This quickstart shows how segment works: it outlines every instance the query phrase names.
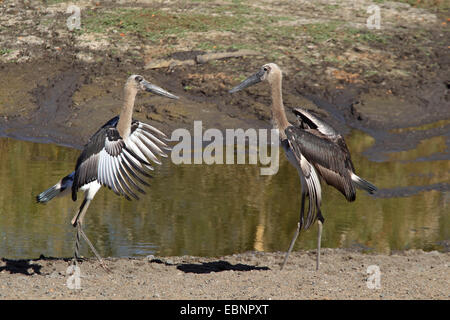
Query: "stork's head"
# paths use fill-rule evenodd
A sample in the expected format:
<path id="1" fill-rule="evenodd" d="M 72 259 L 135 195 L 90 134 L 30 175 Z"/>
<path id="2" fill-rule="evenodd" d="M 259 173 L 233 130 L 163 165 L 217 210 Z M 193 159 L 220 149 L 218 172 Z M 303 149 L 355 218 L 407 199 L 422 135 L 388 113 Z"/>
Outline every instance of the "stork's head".
<path id="1" fill-rule="evenodd" d="M 237 86 L 231 89 L 229 92 L 232 93 L 242 90 L 255 84 L 264 81 L 268 81 L 270 84 L 282 75 L 281 69 L 274 63 L 269 63 L 262 66 L 258 72 L 251 76 L 246 79 Z"/>
<path id="2" fill-rule="evenodd" d="M 136 92 L 141 90 L 153 93 L 162 96 L 173 99 L 179 99 L 179 97 L 174 95 L 163 89 L 146 81 L 141 75 L 131 75 L 128 79 L 126 85 L 128 88 L 136 90 Z"/>

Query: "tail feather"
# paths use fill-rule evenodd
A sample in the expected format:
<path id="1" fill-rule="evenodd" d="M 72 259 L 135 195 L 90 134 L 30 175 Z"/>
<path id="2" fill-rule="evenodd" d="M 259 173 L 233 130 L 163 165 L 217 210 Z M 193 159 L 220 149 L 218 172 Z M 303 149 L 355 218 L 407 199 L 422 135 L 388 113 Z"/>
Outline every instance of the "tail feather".
<path id="1" fill-rule="evenodd" d="M 45 191 L 36 196 L 36 199 L 38 203 L 46 203 L 52 199 L 60 193 L 59 183 L 58 183 Z"/>
<path id="2" fill-rule="evenodd" d="M 351 179 L 352 177 L 352 180 L 356 186 L 366 191 L 371 194 L 373 194 L 378 189 L 373 184 L 366 180 L 360 177 L 355 174 L 352 174 Z"/>
<path id="3" fill-rule="evenodd" d="M 55 197 L 59 196 L 63 196 L 67 194 L 71 189 L 73 182 L 74 172 L 71 173 L 59 181 L 58 183 L 36 196 L 36 201 L 39 203 L 46 203 L 51 200 Z"/>

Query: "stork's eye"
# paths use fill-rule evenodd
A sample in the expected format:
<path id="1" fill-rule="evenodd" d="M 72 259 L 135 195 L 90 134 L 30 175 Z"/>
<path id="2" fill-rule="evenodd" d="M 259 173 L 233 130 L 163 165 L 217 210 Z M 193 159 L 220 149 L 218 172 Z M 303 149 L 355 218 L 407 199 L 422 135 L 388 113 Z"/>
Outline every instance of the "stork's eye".
<path id="1" fill-rule="evenodd" d="M 138 76 L 134 79 L 138 82 L 140 82 L 144 79 L 143 78 L 142 76 Z"/>
<path id="2" fill-rule="evenodd" d="M 266 73 L 268 71 L 268 67 L 263 67 L 263 69 Z"/>

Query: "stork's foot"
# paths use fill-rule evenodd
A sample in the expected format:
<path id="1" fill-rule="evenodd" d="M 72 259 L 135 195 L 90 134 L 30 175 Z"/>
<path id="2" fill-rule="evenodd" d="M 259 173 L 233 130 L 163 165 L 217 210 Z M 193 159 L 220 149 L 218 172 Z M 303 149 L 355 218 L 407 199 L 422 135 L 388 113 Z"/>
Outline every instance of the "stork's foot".
<path id="1" fill-rule="evenodd" d="M 74 257 L 69 263 L 69 265 L 78 266 L 78 263 L 84 260 L 82 258 L 78 258 Z"/>
<path id="2" fill-rule="evenodd" d="M 100 267 L 102 267 L 105 272 L 111 274 L 112 272 L 110 268 L 108 268 L 108 267 L 103 259 L 99 257 L 97 257 L 99 264 L 100 262 Z"/>
<path id="3" fill-rule="evenodd" d="M 75 267 L 78 266 L 78 260 L 75 258 L 73 258 L 68 264 L 69 268 L 71 266 Z"/>
<path id="4" fill-rule="evenodd" d="M 95 248 L 87 237 L 80 225 L 79 231 L 81 235 L 85 240 L 98 260 L 100 264 L 100 265 L 107 273 L 111 273 L 111 271 L 107 266 L 104 261 Z"/>
<path id="5" fill-rule="evenodd" d="M 103 260 L 100 261 L 100 266 L 104 269 L 106 273 L 111 274 L 112 274 L 112 270 L 105 264 Z"/>
<path id="6" fill-rule="evenodd" d="M 77 229 L 75 248 L 75 251 L 73 260 L 72 260 L 75 266 L 77 264 L 77 260 L 80 260 L 79 256 L 80 240 L 81 237 L 85 240 L 88 245 L 98 260 L 100 264 L 100 265 L 107 273 L 111 273 L 111 271 L 107 266 L 93 245 L 82 229 L 82 225 L 81 221 L 77 221 L 75 225 Z"/>
<path id="7" fill-rule="evenodd" d="M 79 262 L 82 262 L 88 260 L 85 258 L 78 258 L 74 257 L 69 263 L 68 265 L 74 267 L 79 267 Z M 112 272 L 112 271 L 106 264 L 103 259 L 102 259 L 98 257 L 96 258 L 99 260 L 99 264 L 102 269 L 109 274 L 113 273 Z"/>

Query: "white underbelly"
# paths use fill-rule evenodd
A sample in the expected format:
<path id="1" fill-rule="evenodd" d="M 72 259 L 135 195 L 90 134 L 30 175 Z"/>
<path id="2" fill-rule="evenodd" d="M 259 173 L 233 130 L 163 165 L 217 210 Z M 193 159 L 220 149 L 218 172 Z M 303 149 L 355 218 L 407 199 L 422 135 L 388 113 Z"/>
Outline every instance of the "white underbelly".
<path id="1" fill-rule="evenodd" d="M 92 200 L 93 199 L 95 195 L 101 187 L 101 184 L 98 183 L 97 180 L 95 180 L 91 182 L 82 186 L 80 189 L 86 193 L 86 198 L 90 200 Z"/>

